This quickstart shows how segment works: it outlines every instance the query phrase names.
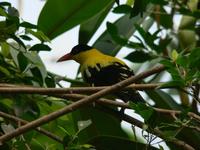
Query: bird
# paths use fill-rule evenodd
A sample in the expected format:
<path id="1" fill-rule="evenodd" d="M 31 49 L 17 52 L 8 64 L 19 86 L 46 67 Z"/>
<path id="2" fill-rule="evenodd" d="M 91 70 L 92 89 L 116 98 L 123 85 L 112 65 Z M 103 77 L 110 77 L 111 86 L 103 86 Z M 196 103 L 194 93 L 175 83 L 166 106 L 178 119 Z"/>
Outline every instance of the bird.
<path id="1" fill-rule="evenodd" d="M 132 76 L 134 76 L 134 72 L 125 64 L 125 62 L 117 58 L 103 53 L 97 49 L 93 47 L 89 46 L 85 44 L 79 44 L 75 46 L 74 46 L 71 51 L 58 59 L 57 62 L 61 62 L 69 60 L 73 60 L 79 63 L 80 65 L 80 71 L 82 75 L 84 81 L 92 86 L 109 86 L 115 84 L 128 78 Z M 127 102 L 131 101 L 136 103 L 140 102 L 144 103 L 145 102 L 143 98 L 139 93 L 138 91 L 131 89 L 125 89 L 118 92 L 114 93 L 117 97 L 125 102 Z"/>

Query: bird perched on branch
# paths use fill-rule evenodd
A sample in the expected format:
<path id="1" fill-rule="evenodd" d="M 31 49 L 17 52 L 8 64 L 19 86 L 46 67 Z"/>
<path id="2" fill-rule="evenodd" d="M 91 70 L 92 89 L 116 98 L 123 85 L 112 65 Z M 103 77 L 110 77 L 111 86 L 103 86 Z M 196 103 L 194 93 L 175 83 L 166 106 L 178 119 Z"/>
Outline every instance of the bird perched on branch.
<path id="1" fill-rule="evenodd" d="M 130 77 L 134 75 L 133 71 L 121 60 L 115 57 L 110 56 L 102 53 L 98 50 L 94 48 L 87 45 L 79 44 L 72 48 L 71 52 L 59 58 L 57 62 L 60 62 L 68 60 L 74 60 L 80 64 L 81 68 L 81 73 L 84 80 L 86 82 L 93 86 L 109 86 L 117 83 Z M 127 90 L 128 89 L 117 92 L 114 94 L 121 99 L 126 102 L 128 101 L 139 102 L 144 102 L 143 98 L 141 96 L 137 91 L 131 89 Z"/>

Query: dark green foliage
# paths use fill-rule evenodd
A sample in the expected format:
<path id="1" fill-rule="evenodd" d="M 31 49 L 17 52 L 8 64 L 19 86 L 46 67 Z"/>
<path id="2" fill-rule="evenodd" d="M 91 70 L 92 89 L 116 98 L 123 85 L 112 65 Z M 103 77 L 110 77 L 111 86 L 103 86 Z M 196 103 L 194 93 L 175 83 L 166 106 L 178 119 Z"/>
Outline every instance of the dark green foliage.
<path id="1" fill-rule="evenodd" d="M 50 51 L 49 42 L 56 37 L 80 24 L 79 35 L 79 43 L 86 44 L 92 39 L 104 20 L 111 13 L 120 14 L 120 17 L 115 21 L 107 20 L 106 29 L 96 38 L 97 40 L 90 45 L 109 55 L 115 56 L 119 51 L 123 53 L 124 48 L 129 51 L 125 59 L 137 64 L 138 69 L 143 70 L 162 64 L 166 67 L 166 71 L 155 75 L 141 82 L 148 83 L 154 83 L 165 82 L 157 89 L 144 90 L 146 97 L 144 97 L 148 104 L 132 103 L 129 105 L 134 112 L 143 118 L 144 125 L 141 132 L 143 139 L 135 131 L 134 124 L 132 129 L 125 132 L 121 125 L 121 119 L 106 111 L 107 106 L 95 104 L 86 106 L 42 126 L 45 129 L 59 136 L 63 140 L 62 144 L 33 130 L 22 135 L 0 146 L 0 149 L 27 149 L 27 145 L 32 149 L 41 149 L 60 150 L 64 149 L 75 150 L 97 150 L 101 149 L 105 150 L 138 149 L 158 149 L 154 147 L 154 142 L 156 135 L 149 134 L 156 129 L 161 131 L 163 135 L 162 139 L 170 149 L 183 149 L 170 141 L 178 139 L 190 145 L 195 149 L 199 149 L 200 143 L 199 121 L 191 116 L 188 116 L 188 112 L 194 112 L 199 116 L 199 90 L 200 68 L 200 46 L 199 19 L 200 13 L 199 8 L 199 4 L 194 1 L 141 0 L 129 1 L 123 3 L 119 0 L 75 0 L 59 0 L 61 1 L 47 0 L 40 14 L 37 25 L 24 21 L 20 18 L 17 10 L 8 2 L 0 2 L 0 15 L 2 19 L 0 23 L 0 83 L 10 83 L 23 86 L 26 85 L 37 87 L 56 87 L 63 78 L 48 72 L 45 67 L 38 53 L 41 51 Z M 31 121 L 60 109 L 73 102 L 47 95 L 27 94 L 4 94 L 0 93 L 0 111 Z M 19 124 L 11 120 L 0 117 L 0 135 L 4 134 L 17 128 Z M 163 113 L 156 110 L 153 107 L 165 109 L 182 111 L 175 115 L 172 113 Z M 77 80 L 68 80 L 74 86 L 80 85 L 79 79 Z M 175 21 L 178 13 L 182 18 L 179 24 Z M 166 149 L 158 143 L 159 150 Z M 112 110 L 119 111 L 113 105 Z M 161 89 L 167 87 L 170 89 L 164 90 Z M 133 68 L 136 75 L 137 69 Z M 35 42 L 36 38 L 39 42 Z M 32 40 L 35 44 L 31 44 Z"/>
<path id="2" fill-rule="evenodd" d="M 51 49 L 48 45 L 42 44 L 35 44 L 37 45 L 33 45 L 29 50 L 30 51 L 50 51 Z"/>

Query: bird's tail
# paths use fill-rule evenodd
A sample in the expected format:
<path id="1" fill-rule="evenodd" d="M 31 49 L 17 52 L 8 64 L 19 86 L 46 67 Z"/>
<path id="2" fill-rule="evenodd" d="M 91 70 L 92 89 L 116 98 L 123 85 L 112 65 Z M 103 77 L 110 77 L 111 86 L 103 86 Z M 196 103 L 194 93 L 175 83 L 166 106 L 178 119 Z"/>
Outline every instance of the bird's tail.
<path id="1" fill-rule="evenodd" d="M 125 102 L 132 101 L 132 102 L 136 103 L 140 102 L 138 103 L 146 103 L 142 96 L 138 93 L 140 92 L 131 89 L 129 90 L 123 90 L 115 94 L 119 97 L 119 98 Z"/>

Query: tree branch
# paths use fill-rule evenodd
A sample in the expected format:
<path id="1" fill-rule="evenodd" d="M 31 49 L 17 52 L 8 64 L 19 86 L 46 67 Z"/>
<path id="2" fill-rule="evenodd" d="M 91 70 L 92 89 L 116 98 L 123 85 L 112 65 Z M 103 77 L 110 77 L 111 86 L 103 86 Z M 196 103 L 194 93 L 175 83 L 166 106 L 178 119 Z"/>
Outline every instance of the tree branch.
<path id="1" fill-rule="evenodd" d="M 133 118 L 130 116 L 123 113 L 121 113 L 117 111 L 106 107 L 101 107 L 99 108 L 95 107 L 98 109 L 103 110 L 103 111 L 116 117 L 129 123 L 137 126 L 141 128 L 142 130 L 145 125 L 144 123 L 134 118 Z M 182 150 L 196 150 L 193 147 L 183 141 L 179 140 L 180 139 L 166 137 L 163 133 L 163 132 L 158 129 L 154 128 L 155 129 L 149 129 L 148 127 L 147 131 L 150 133 L 154 134 L 163 139 L 164 139 L 169 142 L 173 143 L 173 144 L 178 146 L 182 148 L 184 149 Z"/>
<path id="2" fill-rule="evenodd" d="M 103 96 L 117 91 L 131 84 L 136 81 L 140 80 L 149 76 L 155 73 L 157 73 L 164 70 L 166 68 L 162 65 L 149 69 L 149 70 L 138 74 L 125 80 L 106 88 L 102 90 L 87 97 L 83 98 L 79 101 L 73 103 L 61 109 L 51 113 L 33 121 L 22 126 L 14 130 L 13 132 L 5 134 L 0 137 L 0 142 L 2 143 L 9 140 L 26 132 L 39 126 L 57 118 L 67 113 L 69 113 L 89 103 L 91 103 Z"/>
<path id="3" fill-rule="evenodd" d="M 54 134 L 46 130 L 41 128 L 42 127 L 38 127 L 36 128 L 35 129 L 35 130 L 41 133 L 54 140 L 62 144 L 63 144 L 63 140 L 61 138 Z M 0 110 L 0 115 L 1 117 L 9 119 L 15 121 L 15 122 L 19 122 L 23 124 L 27 124 L 29 122 L 27 121 L 12 115 L 5 113 L 1 111 Z"/>
<path id="4" fill-rule="evenodd" d="M 92 93 L 97 92 L 101 90 L 109 87 L 110 86 L 92 87 L 80 87 L 62 88 L 47 88 L 33 87 L 24 85 L 18 85 L 10 84 L 0 83 L 0 93 L 5 94 L 46 94 L 46 95 L 54 93 L 54 94 L 58 94 L 75 93 Z M 164 84 L 162 83 L 156 83 L 152 84 L 134 84 L 127 87 L 125 89 L 143 90 L 151 89 L 155 89 L 160 87 Z M 162 87 L 165 88 L 167 87 Z"/>
<path id="5" fill-rule="evenodd" d="M 101 98 L 96 101 L 96 102 L 100 104 L 103 104 L 115 106 L 127 109 L 131 109 L 131 106 L 130 108 L 129 104 L 122 102 L 115 101 L 104 98 Z M 53 95 L 60 98 L 68 99 L 77 100 L 78 100 L 82 98 L 87 97 L 86 95 L 76 94 L 64 94 L 60 95 Z M 181 111 L 177 110 L 164 109 L 160 108 L 156 108 L 154 107 L 153 109 L 158 112 L 160 113 L 173 115 L 178 115 L 182 113 Z M 190 118 L 191 117 L 199 122 L 200 122 L 200 116 L 192 112 L 188 112 L 187 114 Z"/>

